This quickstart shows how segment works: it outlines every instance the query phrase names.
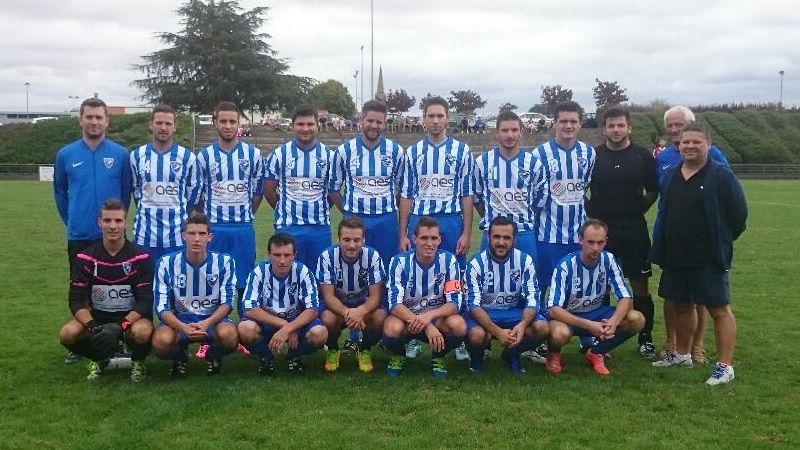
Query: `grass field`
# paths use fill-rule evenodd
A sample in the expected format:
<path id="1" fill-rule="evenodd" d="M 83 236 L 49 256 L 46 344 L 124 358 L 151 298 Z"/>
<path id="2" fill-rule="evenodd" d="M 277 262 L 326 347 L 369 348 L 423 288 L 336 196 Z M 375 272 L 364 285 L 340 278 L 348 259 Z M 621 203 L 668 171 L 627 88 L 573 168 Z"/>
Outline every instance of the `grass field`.
<path id="1" fill-rule="evenodd" d="M 275 378 L 257 377 L 255 359 L 236 354 L 227 358 L 223 376 L 206 378 L 202 361 L 190 362 L 190 378 L 172 383 L 165 378 L 169 363 L 149 357 L 149 379 L 139 384 L 130 383 L 127 371 L 113 371 L 96 382 L 86 381 L 84 364 L 63 365 L 64 350 L 57 341 L 58 328 L 68 319 L 66 296 L 68 282 L 63 228 L 55 211 L 49 183 L 0 181 L 0 240 L 3 252 L 0 261 L 0 448 L 148 449 L 153 448 L 461 448 L 665 448 L 800 448 L 800 373 L 799 278 L 800 181 L 745 181 L 750 213 L 747 230 L 737 244 L 732 276 L 733 308 L 738 318 L 739 338 L 735 361 L 737 378 L 732 385 L 710 388 L 702 383 L 710 374 L 710 368 L 655 370 L 637 355 L 633 341 L 617 349 L 608 365 L 613 375 L 604 379 L 594 374 L 573 345 L 565 349 L 563 374 L 555 377 L 526 362 L 528 373 L 521 377 L 511 376 L 495 352 L 484 374 L 474 375 L 451 358 L 449 378 L 442 380 L 432 379 L 426 359 L 409 360 L 402 376 L 392 380 L 383 373 L 388 357 L 379 350 L 375 351 L 376 372 L 359 374 L 352 359 L 343 360 L 343 368 L 335 374 L 324 374 L 321 351 L 310 358 L 310 373 L 300 379 L 289 376 L 281 364 Z M 259 257 L 263 257 L 271 209 L 258 213 Z M 663 339 L 663 327 L 659 311 L 655 330 L 657 344 Z M 713 359 L 713 333 L 708 332 L 706 345 Z"/>

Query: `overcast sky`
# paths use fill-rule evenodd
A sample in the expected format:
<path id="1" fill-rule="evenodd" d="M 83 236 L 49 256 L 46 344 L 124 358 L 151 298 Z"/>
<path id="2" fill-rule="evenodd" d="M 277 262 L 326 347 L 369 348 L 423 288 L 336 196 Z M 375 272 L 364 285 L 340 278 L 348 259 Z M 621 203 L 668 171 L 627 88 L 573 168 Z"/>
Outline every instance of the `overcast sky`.
<path id="1" fill-rule="evenodd" d="M 471 89 L 488 101 L 484 113 L 489 114 L 508 101 L 524 110 L 539 102 L 542 85 L 560 84 L 574 91 L 574 98 L 590 111 L 595 109 L 591 91 L 596 79 L 620 82 L 633 103 L 645 104 L 655 99 L 689 105 L 734 102 L 778 102 L 783 69 L 783 82 L 784 105 L 800 105 L 800 26 L 795 2 L 789 0 L 663 1 L 619 0 L 613 2 L 554 0 L 471 1 L 374 0 L 374 28 L 370 24 L 370 0 L 239 1 L 246 10 L 261 5 L 270 7 L 264 31 L 272 36 L 268 43 L 290 64 L 290 72 L 319 80 L 336 79 L 361 98 L 361 84 L 362 52 L 365 96 L 370 97 L 372 49 L 369 36 L 374 29 L 374 84 L 382 65 L 386 89 L 405 89 L 418 100 L 428 92 L 446 97 L 451 90 Z M 129 84 L 142 74 L 130 70 L 142 56 L 161 48 L 154 33 L 178 30 L 177 1 L 151 0 L 89 2 L 74 0 L 3 0 L 0 16 L 0 111 L 25 111 L 27 81 L 30 111 L 63 111 L 72 108 L 74 95 L 82 99 L 96 92 L 111 105 L 140 106 L 139 92 Z"/>

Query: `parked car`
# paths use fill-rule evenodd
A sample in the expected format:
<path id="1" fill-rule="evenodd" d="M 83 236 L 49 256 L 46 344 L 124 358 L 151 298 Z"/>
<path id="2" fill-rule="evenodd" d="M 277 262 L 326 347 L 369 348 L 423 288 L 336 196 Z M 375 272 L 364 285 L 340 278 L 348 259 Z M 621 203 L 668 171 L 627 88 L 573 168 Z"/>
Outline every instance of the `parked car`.
<path id="1" fill-rule="evenodd" d="M 57 120 L 58 118 L 59 117 L 48 116 L 45 116 L 41 117 L 32 118 L 31 123 L 34 124 L 38 123 L 42 121 L 53 120 Z"/>
<path id="2" fill-rule="evenodd" d="M 583 121 L 581 125 L 582 128 L 598 128 L 598 124 L 597 120 L 596 113 L 584 113 L 583 117 Z"/>
<path id="3" fill-rule="evenodd" d="M 537 128 L 543 125 L 544 129 L 549 129 L 553 127 L 554 122 L 554 118 L 548 117 L 543 114 L 534 112 L 527 112 L 519 115 L 524 127 L 528 128 L 530 127 L 529 123 L 534 124 Z"/>
<path id="4" fill-rule="evenodd" d="M 197 116 L 197 124 L 200 125 L 212 125 L 213 123 L 213 116 L 210 114 L 201 114 Z"/>

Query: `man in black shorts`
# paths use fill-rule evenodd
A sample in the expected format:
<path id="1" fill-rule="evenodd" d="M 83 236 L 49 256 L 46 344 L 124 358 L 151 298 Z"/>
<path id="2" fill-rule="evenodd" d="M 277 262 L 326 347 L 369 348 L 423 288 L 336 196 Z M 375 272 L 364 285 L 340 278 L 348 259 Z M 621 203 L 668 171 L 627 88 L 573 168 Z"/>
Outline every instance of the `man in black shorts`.
<path id="1" fill-rule="evenodd" d="M 651 255 L 654 262 L 660 265 L 663 270 L 659 286 L 659 295 L 672 304 L 675 311 L 676 347 L 661 360 L 653 363 L 654 367 L 693 366 L 690 350 L 692 337 L 697 327 L 696 304 L 705 306 L 714 323 L 718 361 L 706 383 L 712 386 L 731 382 L 734 378 L 732 362 L 736 338 L 736 321 L 729 306 L 730 296 L 728 273 L 731 267 L 734 242 L 746 228 L 747 206 L 741 185 L 729 168 L 709 158 L 711 140 L 706 127 L 696 123 L 690 123 L 681 131 L 679 147 L 682 162 L 666 174 L 662 188 L 662 201 L 654 228 L 654 241 Z"/>
<path id="2" fill-rule="evenodd" d="M 605 143 L 596 147 L 597 157 L 590 186 L 591 197 L 587 204 L 587 212 L 590 217 L 600 219 L 608 225 L 609 231 L 606 249 L 616 256 L 633 290 L 633 307 L 645 316 L 645 325 L 638 337 L 640 356 L 647 358 L 655 357 L 655 351 L 652 338 L 654 307 L 647 280 L 652 274 L 648 256 L 651 244 L 645 214 L 658 197 L 658 187 L 654 159 L 649 150 L 631 142 L 630 137 L 631 128 L 629 111 L 619 107 L 612 107 L 603 114 Z"/>
<path id="3" fill-rule="evenodd" d="M 71 277 L 69 304 L 73 317 L 60 331 L 60 341 L 68 350 L 89 359 L 87 379 L 93 380 L 99 378 L 118 348 L 119 341 L 124 339 L 132 351 L 131 381 L 140 382 L 147 376 L 144 360 L 151 350 L 150 341 L 153 331 L 152 317 L 153 299 L 152 283 L 153 277 L 152 262 L 146 251 L 125 239 L 126 221 L 126 208 L 120 200 L 110 199 L 103 203 L 100 214 L 99 223 L 103 237 L 101 242 L 93 245 L 77 254 Z"/>

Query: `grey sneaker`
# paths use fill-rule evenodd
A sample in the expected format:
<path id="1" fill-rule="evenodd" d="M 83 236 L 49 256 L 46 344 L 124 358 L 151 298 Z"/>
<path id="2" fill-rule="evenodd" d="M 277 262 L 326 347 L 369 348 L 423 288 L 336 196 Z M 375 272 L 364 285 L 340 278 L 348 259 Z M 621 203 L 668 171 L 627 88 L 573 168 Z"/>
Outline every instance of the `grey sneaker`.
<path id="1" fill-rule="evenodd" d="M 679 366 L 692 367 L 693 363 L 692 358 L 690 354 L 681 355 L 676 353 L 673 351 L 668 353 L 664 359 L 652 363 L 652 367 L 662 368 L 675 366 Z"/>

